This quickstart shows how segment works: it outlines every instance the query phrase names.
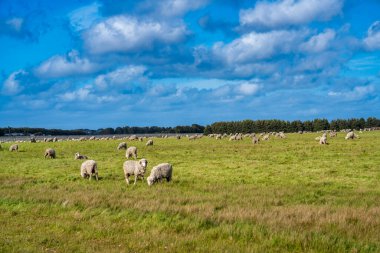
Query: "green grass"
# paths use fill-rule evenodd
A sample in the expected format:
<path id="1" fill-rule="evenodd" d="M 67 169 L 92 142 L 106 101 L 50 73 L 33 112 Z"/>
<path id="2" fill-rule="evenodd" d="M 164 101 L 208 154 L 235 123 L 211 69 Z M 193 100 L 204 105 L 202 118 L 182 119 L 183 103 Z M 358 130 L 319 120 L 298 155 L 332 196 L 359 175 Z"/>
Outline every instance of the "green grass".
<path id="1" fill-rule="evenodd" d="M 329 145 L 321 146 L 314 139 L 318 134 L 289 134 L 287 139 L 277 139 L 272 136 L 270 141 L 254 146 L 248 138 L 238 142 L 230 142 L 226 139 L 216 140 L 205 137 L 199 140 L 154 139 L 154 146 L 147 147 L 141 142 L 127 142 L 128 146 L 135 145 L 138 149 L 138 157 L 148 159 L 148 175 L 153 166 L 163 162 L 173 163 L 173 181 L 148 187 L 146 181 L 128 187 L 124 180 L 122 165 L 125 160 L 125 151 L 116 151 L 118 140 L 101 141 L 42 143 L 20 143 L 19 153 L 7 151 L 11 143 L 2 143 L 3 149 L 0 153 L 0 252 L 380 252 L 380 132 L 361 133 L 361 140 L 345 141 L 342 134 L 338 134 L 338 138 L 329 138 Z M 74 153 L 79 151 L 98 162 L 100 181 L 80 179 L 79 167 L 82 161 L 74 160 Z M 44 150 L 49 147 L 57 151 L 57 159 L 43 159 Z"/>

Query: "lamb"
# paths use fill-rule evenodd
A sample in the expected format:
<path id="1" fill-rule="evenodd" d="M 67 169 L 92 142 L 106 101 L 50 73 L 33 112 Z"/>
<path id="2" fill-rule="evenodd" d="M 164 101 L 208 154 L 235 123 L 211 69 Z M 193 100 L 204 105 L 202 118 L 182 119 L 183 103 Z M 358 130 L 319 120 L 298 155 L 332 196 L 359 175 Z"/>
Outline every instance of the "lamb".
<path id="1" fill-rule="evenodd" d="M 13 152 L 14 151 L 18 152 L 18 144 L 14 144 L 10 146 L 9 151 Z"/>
<path id="2" fill-rule="evenodd" d="M 123 142 L 119 143 L 119 144 L 117 148 L 117 150 L 126 149 L 127 149 L 127 143 L 126 142 Z"/>
<path id="3" fill-rule="evenodd" d="M 151 139 L 147 141 L 146 146 L 152 146 L 153 144 L 153 139 L 152 141 Z"/>
<path id="4" fill-rule="evenodd" d="M 172 165 L 168 163 L 161 163 L 153 168 L 149 177 L 147 177 L 147 182 L 149 186 L 157 182 L 161 182 L 163 178 L 166 178 L 167 182 L 171 181 L 172 177 Z"/>
<path id="5" fill-rule="evenodd" d="M 84 155 L 82 155 L 78 152 L 76 153 L 75 154 L 75 158 L 73 159 L 88 159 L 88 157 Z"/>
<path id="6" fill-rule="evenodd" d="M 45 150 L 45 154 L 44 157 L 47 158 L 47 157 L 50 158 L 55 159 L 56 157 L 56 153 L 54 149 L 49 148 Z"/>
<path id="7" fill-rule="evenodd" d="M 87 178 L 88 176 L 90 181 L 91 180 L 93 175 L 95 176 L 96 180 L 98 180 L 98 176 L 97 163 L 93 160 L 88 160 L 84 162 L 83 162 L 81 166 L 80 173 L 82 178 Z"/>
<path id="8" fill-rule="evenodd" d="M 128 159 L 133 156 L 135 160 L 136 158 L 137 160 L 137 148 L 133 146 L 129 147 L 126 151 L 126 155 L 127 159 Z"/>
<path id="9" fill-rule="evenodd" d="M 129 176 L 134 175 L 135 177 L 134 184 L 136 184 L 137 178 L 140 177 L 144 180 L 144 176 L 147 166 L 148 163 L 146 159 L 142 158 L 144 159 L 142 159 L 138 161 L 128 161 L 124 162 L 123 167 L 126 182 L 129 186 Z"/>

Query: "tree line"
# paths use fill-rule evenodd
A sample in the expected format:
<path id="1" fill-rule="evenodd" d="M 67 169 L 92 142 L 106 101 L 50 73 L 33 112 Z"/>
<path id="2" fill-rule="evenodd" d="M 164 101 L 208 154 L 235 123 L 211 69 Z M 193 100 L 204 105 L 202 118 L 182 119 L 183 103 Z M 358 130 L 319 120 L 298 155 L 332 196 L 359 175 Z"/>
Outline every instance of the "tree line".
<path id="1" fill-rule="evenodd" d="M 205 127 L 197 124 L 193 124 L 189 126 L 163 127 L 154 126 L 148 127 L 132 127 L 128 126 L 112 128 L 101 128 L 96 130 L 84 129 L 67 130 L 57 129 L 33 128 L 22 127 L 18 128 L 8 127 L 4 128 L 0 128 L 0 136 L 8 134 L 39 135 L 103 135 L 126 134 L 172 134 L 195 133 L 202 133 L 206 134 L 217 133 L 248 133 L 271 132 L 277 132 L 281 131 L 286 132 L 310 131 L 333 130 L 339 131 L 343 129 L 361 129 L 375 127 L 380 127 L 380 120 L 374 117 L 370 117 L 366 119 L 362 118 L 342 119 L 338 119 L 330 121 L 326 119 L 318 119 L 303 121 L 297 120 L 293 121 L 275 120 L 251 120 L 220 122 L 216 122 Z"/>
<path id="2" fill-rule="evenodd" d="M 126 134 L 155 134 L 159 133 L 164 134 L 200 133 L 204 132 L 205 127 L 197 124 L 193 124 L 190 126 L 162 127 L 155 126 L 147 127 L 128 127 L 130 126 L 111 128 L 102 128 L 95 130 L 85 129 L 65 130 L 59 129 L 55 129 L 35 128 L 21 127 L 17 128 L 13 127 L 0 128 L 0 136 L 12 134 L 33 135 L 39 136 L 40 135 L 51 135 L 55 136 L 60 135 L 103 135 Z"/>
<path id="3" fill-rule="evenodd" d="M 248 133 L 271 132 L 291 132 L 308 131 L 312 132 L 324 130 L 332 130 L 339 131 L 343 129 L 357 129 L 355 130 L 374 127 L 380 127 L 380 120 L 374 117 L 370 117 L 366 119 L 362 118 L 342 119 L 338 119 L 330 121 L 326 119 L 318 119 L 302 121 L 298 120 L 293 121 L 275 120 L 277 119 L 269 120 L 245 120 L 241 121 L 219 122 L 214 123 L 205 127 L 204 134 L 219 133 Z"/>

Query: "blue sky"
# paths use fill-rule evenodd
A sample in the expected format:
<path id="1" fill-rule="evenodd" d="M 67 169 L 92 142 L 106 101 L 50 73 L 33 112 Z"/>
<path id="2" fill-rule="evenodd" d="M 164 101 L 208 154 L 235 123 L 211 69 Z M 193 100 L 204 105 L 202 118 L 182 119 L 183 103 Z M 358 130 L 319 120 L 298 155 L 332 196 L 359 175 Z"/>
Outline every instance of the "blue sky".
<path id="1" fill-rule="evenodd" d="M 195 0 L 160 0 L 122 1 L 100 0 L 96 1 L 78 0 L 53 1 L 43 0 L 0 0 L 0 126 L 22 126 L 70 129 L 112 127 L 128 125 L 141 126 L 172 126 L 196 123 L 207 124 L 217 121 L 252 119 L 282 119 L 287 120 L 323 118 L 380 117 L 380 0 L 359 1 L 353 0 L 277 0 L 273 1 Z"/>

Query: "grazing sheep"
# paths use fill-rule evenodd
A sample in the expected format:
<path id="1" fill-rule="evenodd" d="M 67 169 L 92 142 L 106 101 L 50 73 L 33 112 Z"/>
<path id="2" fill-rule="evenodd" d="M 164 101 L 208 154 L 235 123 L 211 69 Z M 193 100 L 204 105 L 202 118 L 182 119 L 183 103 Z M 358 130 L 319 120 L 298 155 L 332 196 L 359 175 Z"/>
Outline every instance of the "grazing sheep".
<path id="1" fill-rule="evenodd" d="M 179 136 L 176 136 L 176 139 L 179 139 L 177 140 L 181 139 L 181 136 L 177 135 Z"/>
<path id="2" fill-rule="evenodd" d="M 19 149 L 18 144 L 14 144 L 10 146 L 9 151 L 14 152 L 12 151 L 17 151 L 18 153 L 18 147 Z"/>
<path id="3" fill-rule="evenodd" d="M 153 168 L 149 177 L 147 177 L 147 182 L 149 186 L 150 186 L 156 182 L 161 182 L 163 178 L 166 178 L 167 182 L 171 181 L 172 177 L 172 165 L 168 163 L 161 163 Z"/>
<path id="4" fill-rule="evenodd" d="M 76 153 L 75 154 L 75 159 L 88 159 L 88 157 L 84 155 L 82 155 L 78 152 Z"/>
<path id="5" fill-rule="evenodd" d="M 337 137 L 337 133 L 334 131 L 330 132 L 329 134 L 331 138 L 336 137 Z"/>
<path id="6" fill-rule="evenodd" d="M 51 158 L 55 159 L 56 157 L 56 153 L 54 149 L 49 148 L 45 150 L 45 154 L 44 157 L 46 158 L 48 158 L 46 157 Z"/>
<path id="7" fill-rule="evenodd" d="M 36 143 L 36 139 L 33 137 L 31 137 L 30 142 L 32 143 Z"/>
<path id="8" fill-rule="evenodd" d="M 140 177 L 144 180 L 144 176 L 147 166 L 148 163 L 146 159 L 142 159 L 138 161 L 128 161 L 124 162 L 123 167 L 126 182 L 129 186 L 129 176 L 134 175 L 135 177 L 134 184 L 136 184 L 137 178 Z"/>
<path id="9" fill-rule="evenodd" d="M 138 140 L 138 137 L 135 135 L 131 135 L 128 139 L 129 140 L 133 140 L 131 141 L 135 140 Z"/>
<path id="10" fill-rule="evenodd" d="M 117 150 L 126 149 L 127 149 L 127 143 L 126 142 L 123 142 L 119 143 L 119 144 L 117 148 Z"/>
<path id="11" fill-rule="evenodd" d="M 354 139 L 355 137 L 355 135 L 353 131 L 349 131 L 351 132 L 348 132 L 345 138 L 346 140 L 350 139 Z"/>
<path id="12" fill-rule="evenodd" d="M 263 136 L 262 139 L 262 140 L 267 141 L 269 140 L 269 134 L 267 134 Z"/>
<path id="13" fill-rule="evenodd" d="M 81 137 L 80 136 L 79 141 L 86 141 L 86 137 Z"/>
<path id="14" fill-rule="evenodd" d="M 151 139 L 147 141 L 146 146 L 152 146 L 153 144 L 153 139 L 152 141 Z"/>
<path id="15" fill-rule="evenodd" d="M 189 140 L 193 140 L 197 139 L 197 136 L 195 135 L 191 136 L 188 137 Z"/>
<path id="16" fill-rule="evenodd" d="M 133 156 L 135 160 L 136 158 L 137 160 L 137 148 L 133 146 L 129 147 L 126 151 L 126 155 L 127 159 L 128 159 Z"/>
<path id="17" fill-rule="evenodd" d="M 252 138 L 252 143 L 255 144 L 259 144 L 260 139 L 255 136 Z"/>
<path id="18" fill-rule="evenodd" d="M 88 139 L 91 140 L 95 140 L 97 138 L 94 136 L 92 136 Z"/>
<path id="19" fill-rule="evenodd" d="M 95 176 L 96 180 L 98 180 L 98 176 L 97 163 L 93 160 L 88 160 L 82 163 L 80 171 L 81 177 L 85 178 L 89 177 L 89 180 L 91 180 L 93 175 Z"/>

